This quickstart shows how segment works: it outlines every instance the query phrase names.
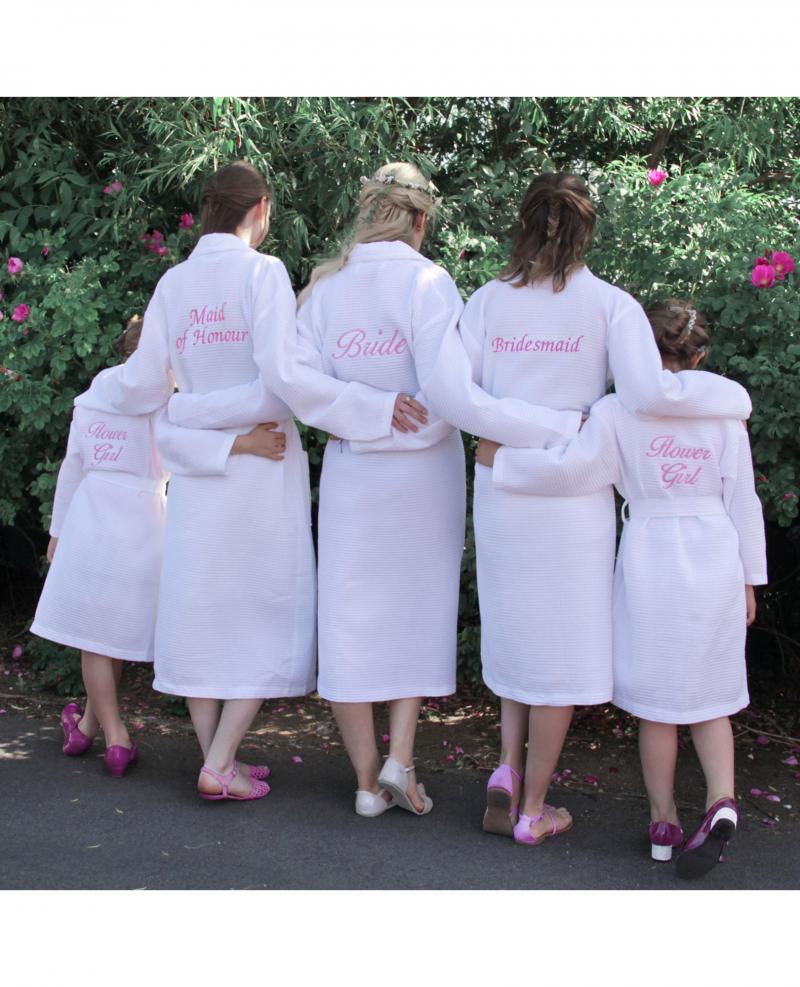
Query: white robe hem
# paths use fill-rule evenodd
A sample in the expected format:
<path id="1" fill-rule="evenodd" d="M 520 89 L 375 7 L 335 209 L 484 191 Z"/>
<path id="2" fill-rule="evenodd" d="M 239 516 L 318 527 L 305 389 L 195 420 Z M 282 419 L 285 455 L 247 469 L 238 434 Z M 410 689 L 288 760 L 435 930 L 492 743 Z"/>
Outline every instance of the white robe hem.
<path id="1" fill-rule="evenodd" d="M 504 687 L 494 682 L 484 673 L 483 680 L 487 687 L 497 696 L 531 706 L 547 706 L 564 707 L 577 705 L 584 706 L 601 705 L 612 701 L 610 688 L 601 692 L 575 693 L 568 697 L 563 694 L 553 695 L 526 693 Z"/>
<path id="2" fill-rule="evenodd" d="M 726 703 L 713 707 L 706 707 L 691 711 L 681 710 L 680 712 L 661 709 L 656 709 L 621 699 L 615 696 L 612 701 L 617 707 L 638 718 L 660 723 L 679 725 L 689 725 L 734 715 L 749 706 L 749 695 L 746 693 L 733 702 Z"/>
<path id="3" fill-rule="evenodd" d="M 388 695 L 384 693 L 368 696 L 355 696 L 349 695 L 345 697 L 332 695 L 328 690 L 323 691 L 318 689 L 320 697 L 328 702 L 351 703 L 374 702 L 388 702 L 400 699 L 413 698 L 443 697 L 455 694 L 457 687 L 454 681 L 446 686 L 429 686 L 416 690 L 403 689 L 399 694 Z"/>
<path id="4" fill-rule="evenodd" d="M 34 621 L 30 628 L 30 632 L 40 637 L 62 645 L 120 660 L 153 664 L 153 654 L 144 655 L 140 652 L 133 652 L 118 648 L 112 645 L 89 641 L 45 627 L 40 622 Z"/>
<path id="5" fill-rule="evenodd" d="M 284 687 L 279 689 L 275 686 L 269 687 L 244 687 L 237 689 L 215 688 L 212 693 L 209 687 L 191 686 L 180 686 L 167 684 L 156 676 L 152 686 L 154 690 L 165 694 L 178 696 L 186 698 L 199 698 L 216 699 L 222 701 L 236 699 L 274 699 L 308 695 L 316 689 L 313 681 L 302 687 Z"/>

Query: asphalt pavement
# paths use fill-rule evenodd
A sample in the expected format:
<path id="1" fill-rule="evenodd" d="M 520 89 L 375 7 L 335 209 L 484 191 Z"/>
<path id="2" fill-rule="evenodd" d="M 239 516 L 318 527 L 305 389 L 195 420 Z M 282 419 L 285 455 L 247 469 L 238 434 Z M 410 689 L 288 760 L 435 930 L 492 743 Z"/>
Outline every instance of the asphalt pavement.
<path id="1" fill-rule="evenodd" d="M 471 770 L 419 772 L 435 804 L 432 814 L 418 819 L 396 807 L 377 819 L 363 819 L 353 813 L 354 783 L 342 750 L 305 752 L 297 764 L 289 750 L 272 747 L 262 753 L 272 769 L 272 792 L 263 800 L 248 802 L 204 802 L 193 793 L 199 763 L 193 739 L 187 735 L 138 734 L 141 760 L 123 779 L 110 778 L 101 762 L 102 743 L 80 759 L 61 754 L 62 735 L 56 717 L 46 720 L 8 710 L 0 719 L 0 889 L 688 889 L 797 889 L 800 885 L 800 855 L 797 850 L 798 825 L 792 821 L 770 829 L 746 812 L 724 861 L 708 876 L 690 884 L 676 879 L 672 865 L 649 860 L 645 803 L 641 798 L 615 798 L 570 791 L 557 794 L 574 816 L 574 829 L 537 847 L 516 846 L 511 840 L 481 832 L 486 774 Z"/>

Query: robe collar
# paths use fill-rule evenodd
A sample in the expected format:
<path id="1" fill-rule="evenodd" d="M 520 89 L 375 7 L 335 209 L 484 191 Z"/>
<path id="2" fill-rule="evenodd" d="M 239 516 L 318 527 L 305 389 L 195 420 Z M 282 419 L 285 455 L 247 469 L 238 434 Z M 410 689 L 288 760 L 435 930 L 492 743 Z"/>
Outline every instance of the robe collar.
<path id="1" fill-rule="evenodd" d="M 190 256 L 199 256 L 211 253 L 226 251 L 249 251 L 253 249 L 240 238 L 234 234 L 228 233 L 212 233 L 201 236 Z"/>
<path id="2" fill-rule="evenodd" d="M 352 247 L 347 263 L 352 263 L 400 260 L 409 261 L 425 262 L 426 258 L 403 241 L 382 241 L 366 243 L 357 243 Z"/>

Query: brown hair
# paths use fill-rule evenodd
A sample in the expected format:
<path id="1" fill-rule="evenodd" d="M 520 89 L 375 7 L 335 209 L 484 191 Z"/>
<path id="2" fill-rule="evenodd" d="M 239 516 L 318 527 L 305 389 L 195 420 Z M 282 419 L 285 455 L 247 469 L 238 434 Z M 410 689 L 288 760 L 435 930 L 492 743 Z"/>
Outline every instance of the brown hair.
<path id="1" fill-rule="evenodd" d="M 234 161 L 215 172 L 206 184 L 201 197 L 201 222 L 203 234 L 216 233 L 234 233 L 248 211 L 264 197 L 269 201 L 272 196 L 271 187 L 257 169 L 245 161 Z"/>
<path id="2" fill-rule="evenodd" d="M 117 341 L 117 349 L 120 355 L 126 360 L 133 354 L 137 348 L 140 338 L 143 325 L 143 318 L 138 315 L 133 315 L 128 321 L 125 329 Z"/>
<path id="3" fill-rule="evenodd" d="M 673 361 L 685 369 L 690 367 L 697 354 L 707 352 L 710 339 L 709 328 L 705 317 L 688 302 L 675 299 L 668 299 L 662 302 L 656 303 L 647 309 L 646 314 L 652 328 L 660 354 L 668 360 Z"/>
<path id="4" fill-rule="evenodd" d="M 596 221 L 596 214 L 585 185 L 581 178 L 573 174 L 559 172 L 542 174 L 533 179 L 527 190 L 519 209 L 521 227 L 514 240 L 508 264 L 499 276 L 500 280 L 513 282 L 514 287 L 523 287 L 549 277 L 553 278 L 553 291 L 558 292 L 564 289 L 568 275 L 583 263 L 583 257 L 590 244 Z"/>

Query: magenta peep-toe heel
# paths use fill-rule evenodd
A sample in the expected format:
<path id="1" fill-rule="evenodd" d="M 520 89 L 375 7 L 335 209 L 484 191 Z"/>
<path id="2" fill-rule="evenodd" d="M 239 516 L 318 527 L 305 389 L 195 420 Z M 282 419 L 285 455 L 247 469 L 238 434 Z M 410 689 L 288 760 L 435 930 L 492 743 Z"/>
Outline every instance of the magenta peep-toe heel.
<path id="1" fill-rule="evenodd" d="M 78 728 L 78 721 L 84 714 L 78 703 L 72 702 L 66 705 L 61 713 L 60 720 L 64 736 L 63 753 L 69 756 L 78 756 L 84 754 L 91 748 L 94 738 L 86 735 Z M 78 720 L 74 719 L 77 713 Z"/>

